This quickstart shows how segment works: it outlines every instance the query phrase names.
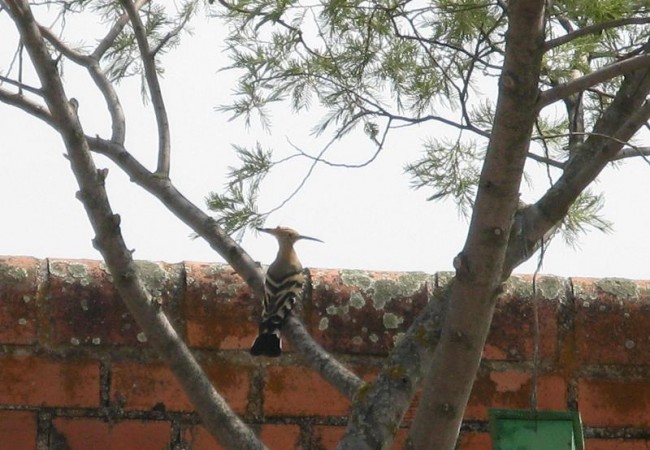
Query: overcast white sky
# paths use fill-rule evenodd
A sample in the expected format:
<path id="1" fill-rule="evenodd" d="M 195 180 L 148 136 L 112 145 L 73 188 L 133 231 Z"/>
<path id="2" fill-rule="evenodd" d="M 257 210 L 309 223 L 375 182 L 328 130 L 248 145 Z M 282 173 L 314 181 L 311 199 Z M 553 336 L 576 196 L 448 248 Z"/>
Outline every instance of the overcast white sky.
<path id="1" fill-rule="evenodd" d="M 451 261 L 463 246 L 467 225 L 451 202 L 425 202 L 430 192 L 411 190 L 403 166 L 421 155 L 423 137 L 444 132 L 431 123 L 425 128 L 391 135 L 382 154 L 368 168 L 352 170 L 319 166 L 298 196 L 268 219 L 267 226 L 288 225 L 304 234 L 320 238 L 326 243 L 300 242 L 297 250 L 305 265 L 311 267 L 433 272 L 452 269 Z M 230 144 L 251 145 L 257 140 L 285 155 L 292 152 L 287 139 L 315 153 L 323 146 L 309 135 L 310 117 L 296 117 L 283 108 L 274 110 L 271 134 L 254 124 L 247 130 L 241 121 L 228 122 L 228 116 L 213 109 L 229 101 L 235 73 L 218 72 L 227 62 L 222 52 L 224 31 L 217 21 L 195 20 L 193 37 L 186 37 L 182 46 L 164 57 L 165 75 L 161 83 L 172 126 L 172 179 L 179 189 L 202 208 L 208 191 L 221 189 L 228 166 L 236 163 Z M 92 230 L 81 204 L 74 197 L 77 187 L 64 154 L 63 142 L 51 129 L 17 110 L 0 103 L 0 255 L 99 259 L 99 253 L 91 247 Z M 650 166 L 640 159 L 606 169 L 593 190 L 607 192 L 604 215 L 614 222 L 614 233 L 592 232 L 582 238 L 580 249 L 572 249 L 557 238 L 547 251 L 542 272 L 564 276 L 617 277 L 650 279 Z M 192 231 L 166 210 L 155 198 L 132 183 L 119 169 L 102 157 L 97 157 L 97 166 L 110 168 L 107 186 L 114 211 L 121 215 L 123 235 L 138 259 L 166 261 L 223 261 L 204 242 L 188 238 Z M 151 169 L 155 163 L 157 144 L 153 114 L 142 105 L 137 79 L 122 84 L 123 101 L 127 112 L 127 148 Z M 81 119 L 87 132 L 107 136 L 108 122 L 103 102 L 95 94 L 88 76 L 66 64 L 68 96 L 79 99 Z M 292 191 L 306 171 L 307 161 L 281 167 L 267 180 L 260 203 L 262 210 L 274 207 Z M 365 138 L 353 136 L 328 153 L 331 160 L 354 163 L 366 160 L 375 150 Z M 243 241 L 244 248 L 257 260 L 268 264 L 275 256 L 276 246 L 271 236 L 248 234 Z M 531 203 L 547 185 L 545 172 L 531 162 L 537 193 L 522 187 L 522 199 Z M 5 74 L 13 47 L 5 38 L 0 43 L 0 71 Z M 517 273 L 533 273 L 537 257 L 517 269 Z M 0 17 L 0 34 L 7 36 L 10 23 Z"/>

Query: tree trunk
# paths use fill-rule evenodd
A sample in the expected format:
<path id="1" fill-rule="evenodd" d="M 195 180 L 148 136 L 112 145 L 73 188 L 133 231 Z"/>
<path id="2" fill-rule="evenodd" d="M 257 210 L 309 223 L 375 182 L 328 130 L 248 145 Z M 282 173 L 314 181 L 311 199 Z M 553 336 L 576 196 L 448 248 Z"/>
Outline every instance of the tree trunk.
<path id="1" fill-rule="evenodd" d="M 504 65 L 499 84 L 499 94 L 492 134 L 479 184 L 476 201 L 465 247 L 455 259 L 456 281 L 452 286 L 450 308 L 429 374 L 425 379 L 423 396 L 411 430 L 410 439 L 415 448 L 422 449 L 450 450 L 454 447 L 491 323 L 495 301 L 501 285 L 503 268 L 512 222 L 519 202 L 519 189 L 533 125 L 537 114 L 538 84 L 544 45 L 544 0 L 519 0 L 508 4 L 509 24 Z"/>

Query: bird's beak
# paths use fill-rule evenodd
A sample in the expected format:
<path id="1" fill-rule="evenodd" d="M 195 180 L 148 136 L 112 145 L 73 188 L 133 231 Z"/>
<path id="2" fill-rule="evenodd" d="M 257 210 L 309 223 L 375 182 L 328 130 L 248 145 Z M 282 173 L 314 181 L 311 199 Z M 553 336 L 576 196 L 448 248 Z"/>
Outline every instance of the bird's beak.
<path id="1" fill-rule="evenodd" d="M 280 238 L 283 234 L 283 230 L 280 228 L 266 228 L 256 227 L 256 230 L 273 235 L 277 238 Z M 301 239 L 315 241 L 319 242 L 324 243 L 322 240 L 315 238 L 307 236 L 298 235 L 294 238 L 294 242 Z"/>
<path id="2" fill-rule="evenodd" d="M 298 239 L 302 239 L 316 241 L 322 243 L 324 243 L 325 242 L 319 239 L 307 236 L 304 236 L 300 235 Z"/>

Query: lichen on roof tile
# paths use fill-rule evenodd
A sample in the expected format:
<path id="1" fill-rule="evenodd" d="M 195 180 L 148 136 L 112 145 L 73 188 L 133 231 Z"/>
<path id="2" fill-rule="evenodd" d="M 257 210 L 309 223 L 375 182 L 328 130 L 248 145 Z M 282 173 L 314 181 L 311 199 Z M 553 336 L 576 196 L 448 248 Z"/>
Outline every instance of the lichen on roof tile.
<path id="1" fill-rule="evenodd" d="M 26 269 L 12 265 L 0 262 L 0 278 L 7 281 L 11 281 L 18 282 L 26 280 L 28 276 L 28 273 Z"/>
<path id="2" fill-rule="evenodd" d="M 341 278 L 344 284 L 349 286 L 361 288 L 364 291 L 368 289 L 373 285 L 374 281 L 367 271 L 355 270 L 341 270 Z"/>
<path id="3" fill-rule="evenodd" d="M 596 287 L 607 293 L 622 299 L 638 298 L 639 294 L 638 288 L 635 282 L 627 279 L 613 278 L 604 278 L 593 281 Z"/>

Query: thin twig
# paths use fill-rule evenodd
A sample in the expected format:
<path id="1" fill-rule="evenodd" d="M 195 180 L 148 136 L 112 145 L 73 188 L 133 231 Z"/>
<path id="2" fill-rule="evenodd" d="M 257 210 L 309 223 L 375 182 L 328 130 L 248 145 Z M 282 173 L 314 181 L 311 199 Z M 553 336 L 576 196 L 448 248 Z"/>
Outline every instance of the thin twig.
<path id="1" fill-rule="evenodd" d="M 92 150 L 109 158 L 129 176 L 132 181 L 153 195 L 164 204 L 169 211 L 186 224 L 198 235 L 205 239 L 208 243 L 242 278 L 260 298 L 263 294 L 264 277 L 256 262 L 234 241 L 217 226 L 214 220 L 183 195 L 173 184 L 170 180 L 158 177 L 141 164 L 123 145 L 95 136 L 85 136 Z"/>
<path id="2" fill-rule="evenodd" d="M 528 151 L 527 156 L 527 157 L 538 162 L 561 169 L 563 169 L 565 165 L 565 163 L 554 160 L 554 159 L 538 155 L 534 153 Z"/>
<path id="3" fill-rule="evenodd" d="M 12 72 L 14 65 L 17 61 L 21 52 L 22 52 L 22 43 L 19 42 L 10 63 L 5 72 L 7 76 Z"/>
<path id="4" fill-rule="evenodd" d="M 18 87 L 20 91 L 24 90 L 31 93 L 41 96 L 44 94 L 40 88 L 33 87 L 22 82 L 0 75 L 0 84 L 5 83 Z"/>
<path id="5" fill-rule="evenodd" d="M 171 39 L 179 34 L 183 30 L 190 19 L 192 14 L 186 14 L 182 21 L 173 29 L 166 34 L 160 41 L 156 47 L 151 51 L 151 57 L 154 58 L 158 53 L 169 41 Z"/>
<path id="6" fill-rule="evenodd" d="M 323 161 L 322 157 L 337 140 L 349 130 L 347 129 L 354 124 L 354 121 L 348 123 L 338 130 L 334 137 L 326 144 L 316 157 L 306 154 L 303 154 L 313 160 L 307 172 L 303 177 L 301 181 L 293 191 L 281 202 L 278 205 L 263 213 L 260 214 L 266 216 L 280 209 L 295 197 L 302 189 L 313 172 L 313 171 L 318 163 Z M 381 150 L 389 129 L 391 128 L 388 125 L 385 130 L 378 150 L 372 158 L 373 161 Z"/>
<path id="7" fill-rule="evenodd" d="M 299 156 L 305 157 L 314 161 L 319 162 L 331 167 L 348 168 L 353 169 L 365 167 L 374 162 L 383 149 L 388 132 L 391 127 L 391 121 L 390 119 L 384 130 L 381 140 L 374 140 L 377 145 L 377 149 L 370 158 L 363 162 L 358 164 L 340 163 L 334 163 L 324 158 L 313 156 L 307 153 L 294 144 L 287 138 L 287 142 L 297 151 Z M 297 156 L 296 154 L 291 156 Z M 287 161 L 287 158 L 283 159 Z"/>
<path id="8" fill-rule="evenodd" d="M 539 364 L 540 342 L 541 338 L 540 334 L 539 313 L 539 309 L 537 291 L 537 277 L 542 267 L 548 244 L 542 236 L 540 246 L 541 250 L 539 256 L 537 264 L 532 280 L 533 323 L 533 362 L 532 387 L 530 397 L 530 404 L 531 410 L 536 411 L 538 407 L 538 396 Z"/>
<path id="9" fill-rule="evenodd" d="M 23 60 L 23 49 L 24 47 L 22 41 L 19 45 L 18 60 L 18 81 L 22 83 L 23 77 L 23 71 L 24 67 Z M 22 89 L 23 88 L 19 87 L 19 92 L 22 96 Z"/>
<path id="10" fill-rule="evenodd" d="M 129 17 L 140 52 L 144 70 L 144 75 L 148 85 L 157 122 L 159 143 L 158 152 L 157 175 L 165 178 L 169 178 L 170 168 L 170 138 L 169 123 L 156 68 L 154 55 L 151 53 L 144 26 L 132 0 L 120 0 Z"/>

